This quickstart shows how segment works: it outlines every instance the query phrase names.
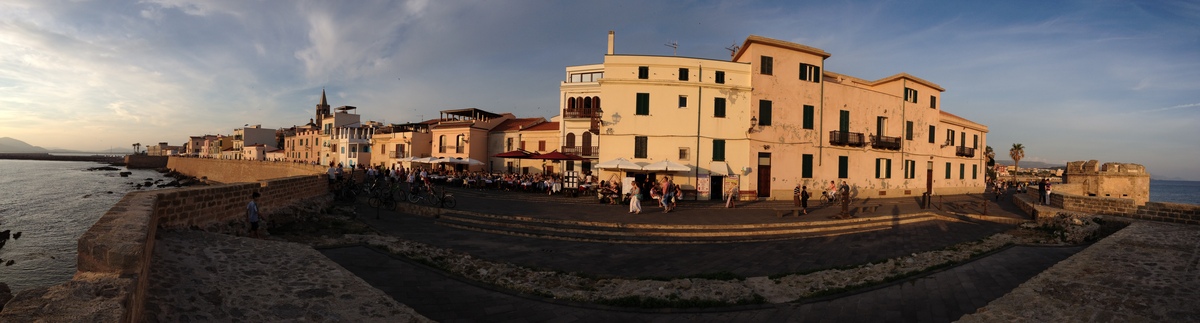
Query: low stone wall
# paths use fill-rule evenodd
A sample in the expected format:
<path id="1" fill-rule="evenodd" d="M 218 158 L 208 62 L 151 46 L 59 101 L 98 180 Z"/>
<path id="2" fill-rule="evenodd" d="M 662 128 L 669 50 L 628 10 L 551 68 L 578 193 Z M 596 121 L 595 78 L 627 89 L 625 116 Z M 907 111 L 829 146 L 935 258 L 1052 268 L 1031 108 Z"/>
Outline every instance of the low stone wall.
<path id="1" fill-rule="evenodd" d="M 127 168 L 132 169 L 152 169 L 167 167 L 169 157 L 165 156 L 132 155 L 127 155 L 123 158 Z"/>
<path id="2" fill-rule="evenodd" d="M 1137 208 L 1136 213 L 1127 216 L 1134 218 L 1139 219 L 1167 222 L 1190 224 L 1200 224 L 1200 205 L 1183 204 L 1173 203 L 1147 202 L 1144 206 Z"/>
<path id="3" fill-rule="evenodd" d="M 260 212 L 266 214 L 325 194 L 328 185 L 325 179 L 316 174 L 262 181 L 257 183 L 235 184 L 128 193 L 80 237 L 78 244 L 77 272 L 73 280 L 57 286 L 30 289 L 17 293 L 0 314 L 0 322 L 46 321 L 51 322 L 87 322 L 102 321 L 141 322 L 146 297 L 152 252 L 154 248 L 156 230 L 160 227 L 208 227 L 241 219 L 252 192 L 256 190 L 262 194 Z"/>
<path id="4" fill-rule="evenodd" d="M 1055 186 L 1052 190 L 1050 207 L 1072 212 L 1119 216 L 1144 220 L 1188 224 L 1200 224 L 1200 205 L 1154 202 L 1148 202 L 1143 205 L 1139 206 L 1135 200 L 1123 198 L 1084 196 L 1065 193 L 1058 191 Z M 1025 195 L 1018 194 L 1021 198 L 1014 197 L 1014 204 L 1036 219 L 1052 218 L 1058 214 L 1049 208 L 1040 208 L 1036 206 L 1040 192 L 1035 188 L 1030 188 Z"/>
<path id="5" fill-rule="evenodd" d="M 304 175 L 324 174 L 328 168 L 317 165 L 303 164 L 288 162 L 257 161 L 243 160 L 228 160 L 171 156 L 168 161 L 166 167 L 183 174 L 195 177 L 205 177 L 209 180 L 221 183 L 244 183 Z"/>
<path id="6" fill-rule="evenodd" d="M 1107 215 L 1127 215 L 1136 214 L 1138 207 L 1133 199 L 1102 197 L 1083 196 L 1070 194 L 1065 194 L 1052 191 L 1050 202 L 1052 206 L 1061 208 L 1065 210 Z"/>

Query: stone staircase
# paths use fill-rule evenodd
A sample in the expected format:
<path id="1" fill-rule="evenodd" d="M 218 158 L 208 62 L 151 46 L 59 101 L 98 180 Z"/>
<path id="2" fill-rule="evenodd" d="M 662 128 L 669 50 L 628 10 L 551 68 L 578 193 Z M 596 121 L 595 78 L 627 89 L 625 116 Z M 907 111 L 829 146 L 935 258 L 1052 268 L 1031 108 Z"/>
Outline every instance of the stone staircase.
<path id="1" fill-rule="evenodd" d="M 589 242 L 641 244 L 695 244 L 753 242 L 787 240 L 840 235 L 890 229 L 896 226 L 927 221 L 947 221 L 947 218 L 930 213 L 805 222 L 741 224 L 699 225 L 602 222 L 536 218 L 521 216 L 499 215 L 460 211 L 449 211 L 442 214 L 435 220 L 437 224 L 460 229 L 515 236 Z"/>

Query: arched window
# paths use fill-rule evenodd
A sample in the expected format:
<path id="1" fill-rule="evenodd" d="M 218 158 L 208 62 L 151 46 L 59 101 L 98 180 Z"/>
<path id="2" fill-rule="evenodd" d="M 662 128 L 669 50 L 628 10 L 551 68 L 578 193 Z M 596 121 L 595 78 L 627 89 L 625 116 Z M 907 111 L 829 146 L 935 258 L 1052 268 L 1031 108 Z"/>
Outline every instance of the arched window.
<path id="1" fill-rule="evenodd" d="M 567 109 L 570 110 L 574 110 L 576 101 L 574 97 L 570 97 L 572 98 L 568 98 L 567 103 Z"/>
<path id="2" fill-rule="evenodd" d="M 438 142 L 439 150 L 440 153 L 444 153 L 446 152 L 445 141 L 445 135 L 440 135 L 439 138 Z"/>
<path id="3" fill-rule="evenodd" d="M 593 97 L 592 99 L 593 103 L 592 105 L 595 111 L 601 111 L 600 100 L 600 98 L 598 97 Z"/>
<path id="4" fill-rule="evenodd" d="M 566 147 L 575 147 L 575 134 L 573 133 L 568 133 L 566 137 Z"/>
<path id="5" fill-rule="evenodd" d="M 592 136 L 590 132 L 584 132 L 582 136 L 582 143 L 581 152 L 582 150 L 581 156 L 592 156 Z"/>
<path id="6" fill-rule="evenodd" d="M 456 140 L 455 153 L 462 153 L 464 149 L 465 144 L 464 141 L 464 135 L 460 134 L 456 137 Z"/>
<path id="7" fill-rule="evenodd" d="M 592 101 L 588 98 L 583 98 L 583 107 L 584 111 L 590 111 L 592 107 Z"/>

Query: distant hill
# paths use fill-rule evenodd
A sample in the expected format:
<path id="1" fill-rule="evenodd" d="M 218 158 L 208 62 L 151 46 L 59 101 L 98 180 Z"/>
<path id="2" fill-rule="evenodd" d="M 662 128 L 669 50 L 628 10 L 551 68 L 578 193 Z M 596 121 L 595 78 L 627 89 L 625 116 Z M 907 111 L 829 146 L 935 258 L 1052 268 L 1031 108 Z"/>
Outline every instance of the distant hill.
<path id="1" fill-rule="evenodd" d="M 0 153 L 45 153 L 50 152 L 46 149 L 41 147 L 30 145 L 22 141 L 8 137 L 2 137 L 0 140 Z"/>

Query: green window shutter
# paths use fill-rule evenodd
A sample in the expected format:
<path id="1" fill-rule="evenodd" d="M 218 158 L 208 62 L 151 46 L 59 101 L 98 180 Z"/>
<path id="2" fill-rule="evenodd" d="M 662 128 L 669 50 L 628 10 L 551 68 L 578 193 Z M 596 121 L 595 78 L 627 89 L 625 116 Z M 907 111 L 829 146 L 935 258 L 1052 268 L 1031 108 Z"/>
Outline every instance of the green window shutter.
<path id="1" fill-rule="evenodd" d="M 886 159 L 886 178 L 891 178 L 892 176 L 891 172 L 892 166 L 891 159 Z"/>
<path id="2" fill-rule="evenodd" d="M 965 177 L 965 164 L 961 163 L 960 164 L 960 174 L 959 179 L 964 179 Z"/>
<path id="3" fill-rule="evenodd" d="M 725 161 L 725 140 L 717 139 L 713 139 L 713 154 L 712 161 Z"/>
<path id="4" fill-rule="evenodd" d="M 771 125 L 772 101 L 766 100 L 760 100 L 759 107 L 759 120 L 758 125 L 762 126 Z"/>
<path id="5" fill-rule="evenodd" d="M 914 126 L 912 121 L 907 121 L 906 124 L 906 130 L 905 137 L 906 135 L 906 140 L 913 140 L 913 128 Z"/>
<path id="6" fill-rule="evenodd" d="M 726 116 L 726 98 L 714 98 L 714 117 L 718 117 L 723 118 Z"/>
<path id="7" fill-rule="evenodd" d="M 802 154 L 802 178 L 812 178 L 813 170 L 813 154 Z"/>
<path id="8" fill-rule="evenodd" d="M 636 110 L 635 114 L 640 115 L 649 115 L 649 93 L 637 93 L 636 106 Z"/>
<path id="9" fill-rule="evenodd" d="M 946 162 L 945 165 L 945 179 L 951 179 L 952 169 L 952 163 L 950 162 Z"/>
<path id="10" fill-rule="evenodd" d="M 814 129 L 814 106 L 810 105 L 803 105 L 803 129 Z"/>
<path id="11" fill-rule="evenodd" d="M 644 136 L 635 136 L 635 149 L 634 158 L 647 158 L 647 152 L 648 138 Z"/>
<path id="12" fill-rule="evenodd" d="M 937 126 L 931 125 L 929 127 L 928 143 L 935 143 L 936 127 Z"/>
<path id="13" fill-rule="evenodd" d="M 972 165 L 972 180 L 977 179 L 978 169 L 978 165 Z"/>
<path id="14" fill-rule="evenodd" d="M 844 134 L 849 132 L 850 125 L 850 114 L 848 110 L 840 110 L 839 121 L 839 131 Z"/>
<path id="15" fill-rule="evenodd" d="M 641 79 L 648 79 L 648 66 L 639 66 L 638 71 L 638 78 Z"/>
<path id="16" fill-rule="evenodd" d="M 838 163 L 839 167 L 838 174 L 839 178 L 848 178 L 848 156 L 839 156 Z"/>
<path id="17" fill-rule="evenodd" d="M 930 108 L 935 109 L 937 108 L 937 97 L 935 96 L 931 96 L 930 101 Z"/>
<path id="18" fill-rule="evenodd" d="M 881 164 L 883 159 L 879 158 L 876 159 L 875 168 L 875 178 L 881 178 Z"/>
<path id="19" fill-rule="evenodd" d="M 813 66 L 814 72 L 813 78 L 813 82 L 817 83 L 821 82 L 821 68 L 818 66 Z"/>
<path id="20" fill-rule="evenodd" d="M 689 79 L 689 69 L 687 68 L 679 68 L 679 73 L 678 80 L 681 81 L 688 81 Z"/>
<path id="21" fill-rule="evenodd" d="M 804 81 L 808 81 L 808 73 L 809 67 L 810 65 L 802 63 L 800 63 L 799 70 L 800 71 L 799 75 L 799 79 Z"/>
<path id="22" fill-rule="evenodd" d="M 723 71 L 716 71 L 715 74 L 715 83 L 720 84 L 724 84 L 725 82 L 725 72 Z"/>
<path id="23" fill-rule="evenodd" d="M 773 58 L 769 56 L 761 56 L 760 73 L 765 75 L 769 75 L 773 74 Z"/>

